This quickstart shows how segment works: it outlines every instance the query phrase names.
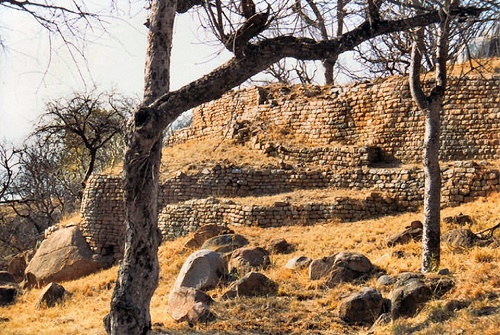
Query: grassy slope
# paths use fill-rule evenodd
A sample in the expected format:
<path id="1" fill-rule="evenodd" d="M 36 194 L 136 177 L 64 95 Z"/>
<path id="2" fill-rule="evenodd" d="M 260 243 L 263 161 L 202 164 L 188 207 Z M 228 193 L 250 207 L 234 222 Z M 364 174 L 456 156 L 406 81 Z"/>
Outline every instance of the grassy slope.
<path id="1" fill-rule="evenodd" d="M 163 244 L 160 250 L 161 272 L 160 284 L 153 298 L 151 306 L 152 317 L 158 334 L 194 334 L 353 334 L 366 332 L 366 328 L 347 326 L 337 318 L 337 308 L 342 298 L 364 286 L 375 286 L 375 278 L 363 283 L 343 284 L 333 289 L 324 289 L 320 282 L 311 282 L 307 276 L 307 271 L 294 272 L 282 268 L 290 257 L 303 254 L 313 258 L 325 256 L 338 251 L 347 250 L 360 252 L 368 256 L 374 264 L 386 270 L 388 274 L 396 274 L 403 271 L 418 271 L 420 266 L 420 243 L 386 248 L 387 237 L 400 231 L 413 220 L 420 218 L 419 214 L 410 213 L 353 223 L 332 223 L 302 227 L 298 226 L 266 229 L 252 227 L 234 228 L 237 232 L 247 236 L 253 245 L 265 245 L 274 238 L 283 237 L 296 246 L 296 251 L 291 255 L 272 255 L 273 266 L 264 272 L 280 284 L 279 296 L 267 298 L 241 298 L 231 301 L 217 302 L 213 308 L 218 317 L 216 322 L 191 329 L 185 324 L 175 324 L 165 311 L 169 291 L 184 260 L 189 255 L 181 250 L 186 238 Z M 476 248 L 458 253 L 443 247 L 442 266 L 450 269 L 458 285 L 440 301 L 432 301 L 416 318 L 406 319 L 376 330 L 376 334 L 432 334 L 441 333 L 445 330 L 464 330 L 459 334 L 499 334 L 500 314 L 500 263 L 498 249 Z M 15 305 L 0 308 L 0 317 L 11 321 L 0 321 L 1 334 L 104 334 L 101 320 L 108 308 L 117 269 L 113 268 L 75 281 L 62 283 L 73 294 L 61 305 L 53 308 L 37 310 L 34 306 L 40 290 L 29 291 L 20 297 Z M 474 232 L 498 223 L 498 211 L 500 207 L 500 194 L 494 194 L 488 198 L 454 208 L 444 209 L 443 216 L 455 215 L 461 212 L 471 215 L 478 223 L 472 227 Z M 470 308 L 449 315 L 441 307 L 444 302 L 452 298 L 472 301 Z M 495 314 L 487 316 L 474 316 L 475 310 L 487 306 L 495 306 L 499 308 Z M 223 291 L 217 288 L 209 293 L 216 298 Z M 405 256 L 399 259 L 394 251 L 403 251 Z M 442 230 L 446 231 L 454 227 L 445 224 Z"/>

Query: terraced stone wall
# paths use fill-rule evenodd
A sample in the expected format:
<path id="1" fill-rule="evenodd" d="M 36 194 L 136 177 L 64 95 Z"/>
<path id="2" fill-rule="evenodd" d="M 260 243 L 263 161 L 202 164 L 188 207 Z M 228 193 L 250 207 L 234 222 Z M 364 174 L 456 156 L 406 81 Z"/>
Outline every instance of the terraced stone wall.
<path id="1" fill-rule="evenodd" d="M 243 168 L 216 166 L 195 174 L 180 174 L 161 185 L 159 225 L 165 239 L 172 239 L 195 230 L 201 225 L 210 223 L 244 225 L 254 225 L 267 227 L 291 224 L 311 224 L 318 221 L 332 219 L 351 221 L 401 211 L 417 211 L 423 202 L 424 177 L 422 169 L 418 167 L 387 169 L 363 167 L 355 169 L 302 171 L 273 169 L 257 171 Z M 124 225 L 124 215 L 123 192 L 120 187 L 121 178 L 98 175 L 90 178 L 82 204 L 83 221 L 81 225 L 84 235 L 94 251 L 104 255 L 112 250 L 118 259 L 123 253 Z M 471 161 L 459 161 L 442 165 L 442 206 L 455 206 L 500 190 L 500 171 Z M 265 206 L 246 206 L 225 200 L 218 200 L 213 198 L 271 195 L 288 192 L 298 189 L 313 189 L 327 187 L 352 190 L 368 190 L 372 193 L 364 198 L 339 197 L 332 203 L 314 203 L 299 205 L 284 201 Z"/>
<path id="2" fill-rule="evenodd" d="M 349 86 L 319 87 L 314 86 L 304 87 L 273 86 L 265 88 L 254 87 L 228 93 L 220 99 L 203 105 L 193 110 L 193 121 L 191 126 L 176 133 L 169 140 L 170 144 L 192 139 L 209 139 L 246 138 L 253 146 L 260 147 L 268 134 L 277 131 L 288 134 L 304 142 L 310 147 L 337 147 L 347 145 L 380 149 L 382 161 L 421 162 L 424 128 L 423 117 L 412 101 L 407 81 L 403 78 L 391 78 L 379 82 L 358 84 Z M 500 75 L 495 75 L 489 78 L 471 77 L 450 79 L 442 117 L 441 156 L 442 161 L 500 159 Z M 319 153 L 325 157 L 318 159 L 330 165 L 341 159 L 332 150 Z"/>

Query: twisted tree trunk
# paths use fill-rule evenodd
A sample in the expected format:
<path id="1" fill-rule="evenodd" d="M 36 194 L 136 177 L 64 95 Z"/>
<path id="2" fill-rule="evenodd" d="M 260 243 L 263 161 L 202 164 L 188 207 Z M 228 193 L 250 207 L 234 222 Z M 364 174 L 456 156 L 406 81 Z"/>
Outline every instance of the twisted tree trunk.
<path id="1" fill-rule="evenodd" d="M 134 112 L 129 124 L 129 135 L 127 139 L 127 148 L 124 165 L 125 178 L 126 230 L 125 252 L 112 298 L 110 312 L 104 319 L 107 334 L 151 334 L 150 301 L 158 283 L 159 267 L 157 253 L 161 238 L 161 234 L 157 226 L 158 220 L 158 210 L 157 206 L 159 169 L 161 161 L 163 123 L 159 119 L 159 113 L 157 109 L 143 107 Z M 156 99 L 169 91 L 170 67 L 170 56 L 176 7 L 176 0 L 158 0 L 152 2 L 149 21 L 150 27 L 145 73 L 144 107 L 150 104 Z"/>

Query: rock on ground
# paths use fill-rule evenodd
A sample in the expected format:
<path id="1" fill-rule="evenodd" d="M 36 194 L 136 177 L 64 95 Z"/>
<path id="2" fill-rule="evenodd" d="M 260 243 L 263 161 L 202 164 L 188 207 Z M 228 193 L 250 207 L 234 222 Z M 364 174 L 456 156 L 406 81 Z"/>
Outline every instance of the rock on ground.
<path id="1" fill-rule="evenodd" d="M 268 251 L 260 247 L 246 247 L 235 250 L 232 254 L 229 264 L 229 271 L 232 273 L 236 273 L 240 275 L 243 275 L 253 270 L 265 269 L 271 264 Z"/>
<path id="2" fill-rule="evenodd" d="M 237 234 L 227 234 L 225 235 L 221 235 L 213 237 L 209 239 L 202 245 L 201 249 L 209 249 L 216 252 L 221 253 L 227 253 L 233 251 L 237 249 L 245 246 L 249 244 L 249 242 L 244 236 Z"/>
<path id="3" fill-rule="evenodd" d="M 182 267 L 174 285 L 174 291 L 182 287 L 190 287 L 201 290 L 207 290 L 217 286 L 227 273 L 227 264 L 224 258 L 219 253 L 206 249 L 202 249 L 191 254 L 186 260 Z"/>
<path id="4" fill-rule="evenodd" d="M 208 224 L 201 227 L 195 232 L 193 236 L 184 246 L 185 249 L 198 249 L 203 245 L 205 241 L 213 237 L 226 234 L 234 234 L 234 231 L 226 227 L 215 224 Z"/>
<path id="5" fill-rule="evenodd" d="M 37 305 L 36 303 L 37 308 L 45 307 L 52 307 L 59 303 L 63 301 L 64 297 L 68 294 L 64 287 L 56 283 L 51 283 L 44 287 L 37 300 Z"/>
<path id="6" fill-rule="evenodd" d="M 49 238 L 43 241 L 28 265 L 25 272 L 29 280 L 28 286 L 32 286 L 36 285 L 40 286 L 50 282 L 55 282 L 73 280 L 87 275 L 102 269 L 102 264 L 94 260 L 92 252 L 81 232 L 76 226 L 66 228 L 61 229 L 50 235 Z"/>
<path id="7" fill-rule="evenodd" d="M 215 320 L 215 315 L 209 310 L 209 305 L 213 303 L 212 298 L 202 291 L 193 288 L 181 287 L 172 291 L 169 297 L 167 311 L 169 314 L 175 321 L 180 322 L 186 321 L 190 324 L 196 324 Z"/>
<path id="8" fill-rule="evenodd" d="M 264 275 L 260 273 L 256 272 L 250 272 L 242 278 L 231 285 L 227 291 L 223 294 L 222 299 L 227 299 L 234 298 L 238 296 L 262 296 L 273 295 L 277 293 L 278 285 L 273 281 L 268 278 Z"/>
<path id="9" fill-rule="evenodd" d="M 294 270 L 306 268 L 309 266 L 312 261 L 313 260 L 308 257 L 304 256 L 298 256 L 291 259 L 286 263 L 285 268 Z"/>
<path id="10" fill-rule="evenodd" d="M 388 311 L 390 307 L 390 302 L 388 299 L 384 299 L 378 290 L 366 287 L 361 290 L 351 295 L 342 301 L 339 308 L 339 317 L 344 321 L 350 324 L 371 324 L 375 322 L 379 316 L 379 315 Z"/>

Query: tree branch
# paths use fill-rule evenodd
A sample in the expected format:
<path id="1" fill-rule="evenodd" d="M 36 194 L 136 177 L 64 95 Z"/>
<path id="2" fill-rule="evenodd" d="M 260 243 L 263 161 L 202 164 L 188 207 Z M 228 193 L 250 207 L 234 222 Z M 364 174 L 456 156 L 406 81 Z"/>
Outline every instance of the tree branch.
<path id="1" fill-rule="evenodd" d="M 257 74 L 284 57 L 289 57 L 306 60 L 320 60 L 333 55 L 339 55 L 374 37 L 389 33 L 425 26 L 440 21 L 439 11 L 435 10 L 425 14 L 418 15 L 408 18 L 396 20 L 385 20 L 373 27 L 366 21 L 353 30 L 345 33 L 339 37 L 325 41 L 318 41 L 308 38 L 299 38 L 291 36 L 282 36 L 261 41 L 255 44 L 248 45 L 243 56 L 239 58 L 234 58 L 205 76 L 177 90 L 165 94 L 147 107 L 148 111 L 158 111 L 158 115 L 152 116 L 159 122 L 158 129 L 163 129 L 179 115 L 183 112 L 209 101 L 219 98 L 227 91 L 241 84 L 252 76 Z M 476 15 L 482 11 L 476 8 L 465 7 L 453 9 L 450 14 L 459 16 Z"/>

